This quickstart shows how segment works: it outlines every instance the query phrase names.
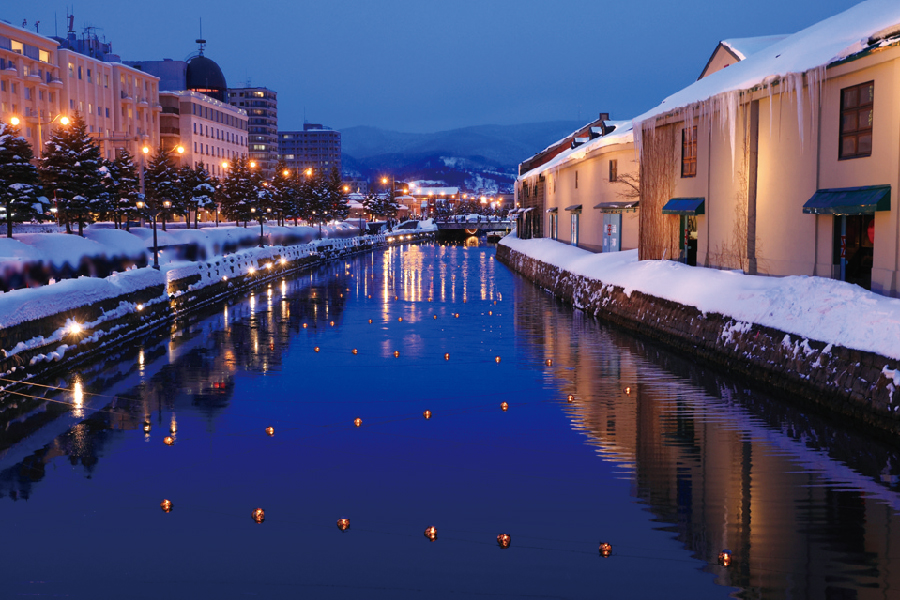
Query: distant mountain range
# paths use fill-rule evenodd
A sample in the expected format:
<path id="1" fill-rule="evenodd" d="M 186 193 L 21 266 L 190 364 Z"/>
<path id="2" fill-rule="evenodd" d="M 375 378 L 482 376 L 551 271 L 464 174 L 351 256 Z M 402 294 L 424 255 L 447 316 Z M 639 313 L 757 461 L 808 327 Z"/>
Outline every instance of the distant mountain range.
<path id="1" fill-rule="evenodd" d="M 503 126 L 499 125 L 474 126 L 427 134 L 404 133 L 363 126 L 342 129 L 343 166 L 345 174 L 371 177 L 390 171 L 397 179 L 415 180 L 440 180 L 451 186 L 461 186 L 474 190 L 507 191 L 511 189 L 520 162 L 585 124 L 580 122 L 557 121 L 551 122 Z"/>

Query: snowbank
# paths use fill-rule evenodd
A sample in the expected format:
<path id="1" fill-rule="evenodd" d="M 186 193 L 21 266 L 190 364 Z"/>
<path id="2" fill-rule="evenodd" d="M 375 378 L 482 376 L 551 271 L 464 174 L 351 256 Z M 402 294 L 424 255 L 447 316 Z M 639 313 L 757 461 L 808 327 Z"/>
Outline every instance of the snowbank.
<path id="1" fill-rule="evenodd" d="M 0 328 L 7 328 L 21 323 L 39 319 L 157 285 L 165 284 L 164 275 L 150 267 L 117 274 L 104 278 L 81 277 L 62 281 L 53 285 L 35 288 L 11 291 L 0 295 Z"/>
<path id="2" fill-rule="evenodd" d="M 773 328 L 795 335 L 851 349 L 872 352 L 895 359 L 900 359 L 900 300 L 884 297 L 848 283 L 819 277 L 796 276 L 782 277 L 750 276 L 741 273 L 689 266 L 671 261 L 638 261 L 637 250 L 597 254 L 548 239 L 521 240 L 508 235 L 500 243 L 516 251 L 569 272 L 623 288 L 628 295 L 635 291 L 694 307 L 704 313 L 719 313 L 743 323 L 752 323 Z"/>

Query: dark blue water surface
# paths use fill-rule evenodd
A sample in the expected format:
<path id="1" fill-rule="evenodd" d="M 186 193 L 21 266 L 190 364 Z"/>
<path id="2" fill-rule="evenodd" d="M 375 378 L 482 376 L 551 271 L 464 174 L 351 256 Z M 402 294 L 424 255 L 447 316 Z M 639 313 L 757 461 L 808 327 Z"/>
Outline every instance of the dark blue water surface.
<path id="1" fill-rule="evenodd" d="M 66 388 L 64 392 L 36 386 L 4 402 L 0 431 L 1 597 L 132 598 L 430 598 L 456 597 L 565 598 L 900 598 L 898 456 L 896 448 L 764 396 L 684 358 L 613 330 L 559 303 L 494 260 L 493 247 L 403 246 L 328 265 L 199 314 L 48 385 Z M 735 556 L 728 568 L 717 564 L 718 553 L 728 547 Z M 512 547 L 501 550 L 495 538 L 510 533 Z M 599 542 L 612 544 L 612 556 L 600 557 Z M 250 519 L 256 507 L 265 509 L 264 524 Z M 423 536 L 429 526 L 437 528 L 436 542 Z M 350 519 L 349 531 L 338 530 L 338 518 Z M 170 514 L 160 509 L 163 498 L 174 503 Z"/>

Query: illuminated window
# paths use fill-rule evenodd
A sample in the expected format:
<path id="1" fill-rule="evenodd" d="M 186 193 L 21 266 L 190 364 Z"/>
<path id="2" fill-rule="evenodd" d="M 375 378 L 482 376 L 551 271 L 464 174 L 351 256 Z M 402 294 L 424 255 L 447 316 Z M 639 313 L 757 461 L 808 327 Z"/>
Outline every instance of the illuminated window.
<path id="1" fill-rule="evenodd" d="M 10 40 L 10 47 L 11 51 L 20 54 L 24 54 L 24 47 L 23 43 L 15 40 Z"/>
<path id="2" fill-rule="evenodd" d="M 51 62 L 50 57 L 50 52 L 45 50 L 39 50 L 39 60 L 42 62 L 46 63 L 50 63 Z"/>

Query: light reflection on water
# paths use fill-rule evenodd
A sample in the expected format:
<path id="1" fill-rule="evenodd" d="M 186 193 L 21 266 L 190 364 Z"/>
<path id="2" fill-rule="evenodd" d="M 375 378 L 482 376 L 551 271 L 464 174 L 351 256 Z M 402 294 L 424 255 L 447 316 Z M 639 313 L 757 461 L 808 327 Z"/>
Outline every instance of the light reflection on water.
<path id="1" fill-rule="evenodd" d="M 733 593 L 746 598 L 886 598 L 898 584 L 892 565 L 900 463 L 894 449 L 768 398 L 665 350 L 612 331 L 511 274 L 493 259 L 493 248 L 461 246 L 404 246 L 326 266 L 177 324 L 176 329 L 88 367 L 66 382 L 76 391 L 57 396 L 71 407 L 22 398 L 6 408 L 6 426 L 0 435 L 0 488 L 9 543 L 0 550 L 11 594 L 63 594 L 73 597 L 241 597 L 249 593 L 270 597 L 435 597 L 479 594 L 562 597 L 593 596 L 723 598 Z M 63 562 L 29 560 L 61 541 L 76 541 L 80 551 Z M 132 565 L 111 578 L 101 559 L 112 552 Z M 726 569 L 715 562 L 723 548 L 734 551 L 734 564 Z M 266 508 L 266 522 L 258 526 L 247 517 L 256 505 Z M 511 548 L 501 551 L 494 540 L 499 533 L 511 533 Z M 612 543 L 613 556 L 599 558 L 598 542 Z M 431 524 L 439 531 L 433 544 L 421 534 Z M 173 500 L 172 513 L 159 511 L 161 498 Z M 344 516 L 352 522 L 346 533 L 333 525 Z M 169 448 L 160 440 L 171 433 L 178 442 Z"/>

